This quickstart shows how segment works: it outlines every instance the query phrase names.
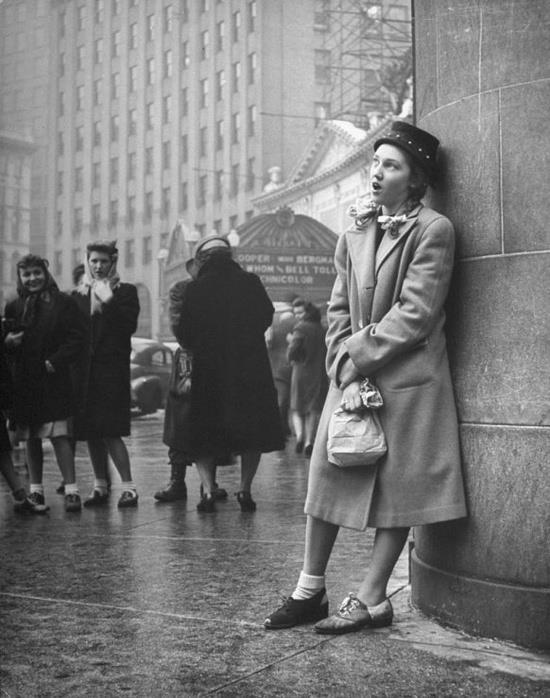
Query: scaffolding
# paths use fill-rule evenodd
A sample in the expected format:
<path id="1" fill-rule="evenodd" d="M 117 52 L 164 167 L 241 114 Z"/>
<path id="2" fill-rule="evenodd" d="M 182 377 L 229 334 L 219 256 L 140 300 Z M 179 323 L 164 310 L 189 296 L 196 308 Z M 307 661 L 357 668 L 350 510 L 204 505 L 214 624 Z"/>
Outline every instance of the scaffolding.
<path id="1" fill-rule="evenodd" d="M 404 104 L 412 95 L 412 33 L 410 0 L 382 0 L 378 2 L 368 2 L 364 0 L 326 0 L 323 4 L 323 11 L 316 15 L 316 24 L 323 23 L 326 34 L 325 94 L 324 99 L 331 118 L 350 121 L 359 127 L 367 129 L 375 127 L 389 114 L 400 114 Z"/>

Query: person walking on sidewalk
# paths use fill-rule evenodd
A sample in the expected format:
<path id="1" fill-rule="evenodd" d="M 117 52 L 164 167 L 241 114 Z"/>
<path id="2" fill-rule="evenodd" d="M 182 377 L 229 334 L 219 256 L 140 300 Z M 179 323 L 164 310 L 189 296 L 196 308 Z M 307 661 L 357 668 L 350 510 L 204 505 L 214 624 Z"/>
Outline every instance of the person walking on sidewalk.
<path id="1" fill-rule="evenodd" d="M 370 175 L 369 200 L 353 208 L 355 225 L 339 238 L 335 254 L 337 275 L 328 309 L 327 366 L 331 382 L 311 460 L 305 511 L 307 518 L 303 568 L 296 587 L 283 606 L 267 617 L 263 624 L 270 630 L 316 621 L 315 630 L 320 633 L 337 634 L 392 624 L 393 610 L 387 595 L 387 583 L 406 541 L 410 527 L 465 517 L 466 511 L 459 447 L 457 417 L 446 349 L 444 305 L 453 269 L 454 233 L 451 221 L 420 203 L 428 184 L 435 182 L 435 159 L 439 141 L 432 135 L 405 122 L 394 122 L 390 132 L 377 140 Z M 367 377 L 375 382 L 384 400 L 379 414 L 388 445 L 387 454 L 374 465 L 340 468 L 328 462 L 327 431 L 330 418 L 337 407 L 352 413 L 361 409 L 360 384 Z M 328 617 L 325 572 L 340 526 L 361 530 L 376 528 L 370 566 L 356 593 L 350 593 L 333 616 Z"/>
<path id="2" fill-rule="evenodd" d="M 85 282 L 73 293 L 83 314 L 91 320 L 91 340 L 84 368 L 78 372 L 83 398 L 83 409 L 76 432 L 77 440 L 86 440 L 94 472 L 94 485 L 91 494 L 84 502 L 85 507 L 94 507 L 104 505 L 109 497 L 107 478 L 108 460 L 110 456 L 122 480 L 122 493 L 118 502 L 118 508 L 137 506 L 138 496 L 132 477 L 129 455 L 122 437 L 130 435 L 130 369 L 131 337 L 137 327 L 139 304 L 136 287 L 120 281 L 117 271 L 118 251 L 114 242 L 98 241 L 87 244 Z"/>
<path id="3" fill-rule="evenodd" d="M 189 348 L 193 356 L 193 365 L 191 387 L 189 452 L 198 469 L 204 494 L 198 505 L 199 511 L 214 512 L 214 474 L 216 463 L 221 463 L 228 452 L 241 455 L 241 482 L 237 497 L 242 511 L 255 511 L 256 505 L 251 495 L 251 487 L 262 453 L 282 449 L 284 443 L 277 405 L 277 398 L 268 358 L 264 335 L 272 320 L 274 308 L 258 277 L 243 270 L 232 258 L 230 245 L 226 237 L 215 235 L 203 239 L 196 247 L 195 258 L 198 270 L 197 278 L 189 283 L 184 298 L 177 338 L 181 345 Z"/>
<path id="4" fill-rule="evenodd" d="M 13 422 L 16 428 L 16 440 L 26 442 L 26 455 L 30 480 L 30 499 L 38 506 L 45 506 L 43 479 L 43 459 L 42 438 L 50 438 L 65 485 L 65 509 L 69 512 L 80 511 L 81 501 L 76 482 L 74 452 L 72 441 L 75 404 L 70 374 L 71 366 L 84 350 L 88 336 L 87 320 L 79 313 L 77 305 L 71 297 L 61 292 L 49 271 L 48 261 L 37 255 L 27 254 L 17 262 L 17 298 L 7 304 L 5 312 L 6 321 L 11 327 L 6 335 L 5 344 L 14 366 L 14 387 Z"/>

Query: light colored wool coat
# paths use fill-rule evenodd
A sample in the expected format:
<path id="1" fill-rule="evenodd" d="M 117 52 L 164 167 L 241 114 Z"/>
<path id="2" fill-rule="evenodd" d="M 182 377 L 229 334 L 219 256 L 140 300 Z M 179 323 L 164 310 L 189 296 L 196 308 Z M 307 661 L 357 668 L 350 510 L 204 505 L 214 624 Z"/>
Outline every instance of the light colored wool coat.
<path id="1" fill-rule="evenodd" d="M 405 527 L 459 518 L 466 515 L 455 404 L 443 328 L 445 319 L 443 307 L 452 274 L 454 251 L 454 231 L 449 219 L 421 205 L 410 213 L 394 238 L 387 231 L 375 253 L 376 220 L 371 221 L 364 230 L 354 226 L 340 237 L 335 254 L 337 275 L 328 309 L 327 364 L 331 385 L 323 411 L 311 460 L 305 512 L 317 518 L 361 531 L 368 527 Z M 340 404 L 339 369 L 349 356 L 362 376 L 374 379 L 385 403 L 379 412 L 388 443 L 388 453 L 374 466 L 339 468 L 328 462 L 326 449 L 328 422 L 333 411 Z"/>

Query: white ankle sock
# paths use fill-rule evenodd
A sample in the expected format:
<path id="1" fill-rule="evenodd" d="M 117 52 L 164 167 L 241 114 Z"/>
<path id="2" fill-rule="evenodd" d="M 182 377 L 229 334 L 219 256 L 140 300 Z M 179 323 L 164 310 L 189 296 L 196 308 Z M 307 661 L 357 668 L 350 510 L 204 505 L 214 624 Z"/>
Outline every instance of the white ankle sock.
<path id="1" fill-rule="evenodd" d="M 65 493 L 66 495 L 71 494 L 79 494 L 79 491 L 78 486 L 75 482 L 71 484 L 65 484 Z"/>
<path id="2" fill-rule="evenodd" d="M 130 491 L 135 493 L 137 492 L 135 484 L 131 481 L 122 481 L 122 491 Z"/>
<path id="3" fill-rule="evenodd" d="M 94 484 L 93 489 L 98 491 L 102 495 L 106 495 L 108 492 L 108 487 L 107 480 L 105 479 L 99 479 L 95 478 L 94 480 Z"/>
<path id="4" fill-rule="evenodd" d="M 42 495 L 44 494 L 44 489 L 43 484 L 32 484 L 31 482 L 30 487 L 30 493 L 38 493 Z"/>
<path id="5" fill-rule="evenodd" d="M 325 587 L 325 576 L 308 575 L 303 571 L 301 571 L 296 588 L 291 595 L 294 600 L 305 600 L 311 598 Z"/>

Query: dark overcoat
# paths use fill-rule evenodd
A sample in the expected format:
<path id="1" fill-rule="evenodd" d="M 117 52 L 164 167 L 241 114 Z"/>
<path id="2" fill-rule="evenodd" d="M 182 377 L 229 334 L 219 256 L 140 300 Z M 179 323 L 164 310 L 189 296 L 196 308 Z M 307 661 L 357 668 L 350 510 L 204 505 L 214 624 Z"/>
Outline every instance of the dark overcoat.
<path id="1" fill-rule="evenodd" d="M 325 331 L 321 323 L 308 319 L 303 319 L 295 325 L 288 349 L 288 356 L 292 363 L 290 406 L 292 410 L 305 414 L 312 412 L 321 413 L 327 391 L 327 378 L 325 368 L 326 355 L 325 336 Z M 299 349 L 298 361 L 291 361 L 298 347 Z"/>
<path id="2" fill-rule="evenodd" d="M 454 252 L 454 231 L 450 220 L 430 209 L 420 206 L 409 214 L 394 237 L 386 232 L 376 252 L 376 221 L 372 221 L 365 230 L 354 226 L 339 238 L 335 255 L 337 275 L 328 309 L 327 364 L 331 384 L 321 419 L 311 461 L 305 512 L 313 516 L 340 525 L 361 530 L 367 527 L 405 527 L 459 518 L 466 515 L 455 403 L 449 368 L 444 331 L 444 305 L 452 273 Z M 361 376 L 374 379 L 385 403 L 379 413 L 388 443 L 388 454 L 374 466 L 342 469 L 328 463 L 326 447 L 329 418 L 341 399 L 339 368 L 349 356 Z"/>
<path id="3" fill-rule="evenodd" d="M 25 328 L 22 343 L 11 352 L 14 376 L 13 424 L 18 427 L 31 427 L 75 416 L 75 403 L 71 378 L 71 367 L 85 352 L 89 334 L 88 322 L 80 312 L 75 301 L 69 296 L 61 292 L 49 293 L 49 300 L 42 298 L 37 302 L 35 319 L 31 326 Z M 6 304 L 5 317 L 14 320 L 17 327 L 21 327 L 25 299 L 18 298 Z M 50 361 L 54 369 L 53 374 L 46 371 L 45 361 Z"/>
<path id="4" fill-rule="evenodd" d="M 229 452 L 237 454 L 252 450 L 267 452 L 283 448 L 283 441 L 276 395 L 265 343 L 264 333 L 272 320 L 273 306 L 258 277 L 245 271 L 229 257 L 213 254 L 201 268 L 197 278 L 188 285 L 183 303 L 177 340 L 193 352 L 193 369 L 191 395 L 189 451 L 193 459 L 206 455 L 222 458 Z"/>
<path id="5" fill-rule="evenodd" d="M 113 298 L 107 303 L 102 304 L 101 312 L 90 315 L 90 292 L 82 294 L 76 290 L 73 295 L 83 314 L 89 318 L 91 330 L 88 354 L 75 373 L 75 378 L 78 385 L 80 406 L 76 427 L 76 435 L 78 439 L 125 436 L 130 434 L 130 370 L 131 336 L 136 331 L 139 312 L 139 304 L 136 286 L 125 283 L 121 283 L 113 289 Z"/>

